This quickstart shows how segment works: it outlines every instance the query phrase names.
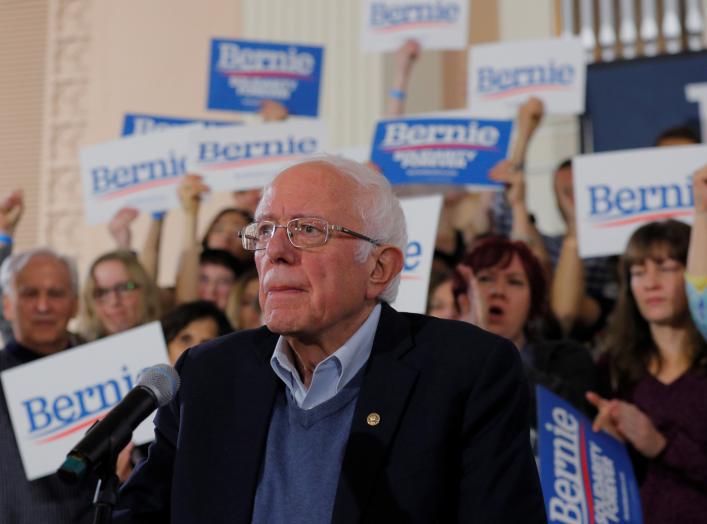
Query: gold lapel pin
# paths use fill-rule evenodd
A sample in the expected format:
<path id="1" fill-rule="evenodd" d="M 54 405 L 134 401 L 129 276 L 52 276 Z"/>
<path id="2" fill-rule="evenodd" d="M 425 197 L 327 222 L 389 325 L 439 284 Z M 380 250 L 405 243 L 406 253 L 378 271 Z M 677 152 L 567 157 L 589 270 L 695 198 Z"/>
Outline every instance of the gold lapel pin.
<path id="1" fill-rule="evenodd" d="M 375 412 L 371 412 L 367 417 L 366 421 L 369 426 L 377 426 L 380 422 L 381 418 L 379 414 Z"/>

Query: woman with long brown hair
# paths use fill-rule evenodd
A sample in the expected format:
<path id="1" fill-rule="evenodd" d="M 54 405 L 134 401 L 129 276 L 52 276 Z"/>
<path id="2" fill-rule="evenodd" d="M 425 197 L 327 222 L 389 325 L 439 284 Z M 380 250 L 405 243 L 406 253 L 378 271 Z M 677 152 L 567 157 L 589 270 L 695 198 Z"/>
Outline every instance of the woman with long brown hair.
<path id="1" fill-rule="evenodd" d="M 621 290 L 609 336 L 609 362 L 611 386 L 616 398 L 608 401 L 591 392 L 586 397 L 600 410 L 593 427 L 604 429 L 627 443 L 634 452 L 636 469 L 641 485 L 641 495 L 646 523 L 703 523 L 707 510 L 707 344 L 696 329 L 688 307 L 684 278 L 691 228 L 684 223 L 669 220 L 643 225 L 631 236 L 620 264 Z"/>

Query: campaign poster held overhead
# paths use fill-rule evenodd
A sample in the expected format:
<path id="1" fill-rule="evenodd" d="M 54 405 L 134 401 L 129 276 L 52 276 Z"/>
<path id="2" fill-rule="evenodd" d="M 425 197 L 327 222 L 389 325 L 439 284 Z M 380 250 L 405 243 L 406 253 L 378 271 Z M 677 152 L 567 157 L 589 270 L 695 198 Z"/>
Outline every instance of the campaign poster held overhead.
<path id="1" fill-rule="evenodd" d="M 427 305 L 427 297 L 438 222 L 443 200 L 442 194 L 429 196 L 401 199 L 401 205 L 406 221 L 408 237 L 408 242 L 404 253 L 405 257 L 398 295 L 393 305 L 398 311 L 425 314 Z"/>
<path id="2" fill-rule="evenodd" d="M 537 386 L 539 465 L 543 495 L 549 524 L 590 524 L 595 523 L 642 524 L 642 517 L 639 491 L 628 453 L 623 444 L 605 432 L 593 432 L 591 421 L 570 404 L 541 386 Z"/>
<path id="3" fill-rule="evenodd" d="M 146 134 L 155 131 L 159 131 L 179 126 L 191 124 L 200 124 L 208 127 L 213 126 L 236 125 L 242 124 L 243 122 L 184 118 L 177 118 L 158 115 L 138 113 L 126 113 L 124 117 L 122 131 L 122 136 L 138 135 Z"/>
<path id="4" fill-rule="evenodd" d="M 257 125 L 203 128 L 193 129 L 190 138 L 190 148 L 188 166 L 189 171 L 203 176 L 205 182 L 212 190 L 221 191 L 241 190 L 262 187 L 283 169 L 312 155 L 325 151 L 326 130 L 324 124 L 318 120 L 296 122 L 268 123 Z"/>
<path id="5" fill-rule="evenodd" d="M 469 69 L 467 100 L 467 108 L 474 116 L 495 117 L 509 117 L 515 114 L 517 107 L 532 96 L 541 98 L 548 114 L 583 114 L 585 106 L 585 91 L 586 65 L 581 40 L 577 37 L 472 45 L 469 54 Z"/>
<path id="6" fill-rule="evenodd" d="M 176 186 L 185 172 L 189 143 L 189 134 L 191 129 L 200 125 L 188 125 L 149 134 L 131 136 L 108 142 L 82 148 L 80 152 L 81 175 L 86 222 L 90 225 L 108 222 L 121 207 L 133 207 L 145 212 L 157 212 L 179 207 Z"/>
<path id="7" fill-rule="evenodd" d="M 317 116 L 318 112 L 323 56 L 323 47 L 240 40 L 213 39 L 211 43 L 208 101 L 208 108 L 247 112 L 258 112 L 263 100 L 273 100 L 285 105 L 291 115 Z"/>
<path id="8" fill-rule="evenodd" d="M 156 364 L 167 363 L 167 351 L 159 321 L 148 324 L 71 349 L 66 350 L 2 372 L 2 385 L 26 476 L 31 480 L 54 473 L 64 460 L 67 454 L 81 439 L 92 424 L 100 419 L 133 388 L 141 371 Z M 154 439 L 153 417 L 149 417 L 133 432 L 133 442 L 140 445 Z"/>
<path id="9" fill-rule="evenodd" d="M 578 156 L 573 158 L 574 193 L 580 257 L 608 256 L 622 253 L 631 235 L 637 228 L 646 223 L 671 218 L 691 223 L 693 211 L 692 174 L 707 162 L 707 145 L 692 145 L 678 147 L 652 148 Z"/>
<path id="10" fill-rule="evenodd" d="M 407 39 L 416 39 L 424 49 L 440 49 L 453 50 L 466 49 L 468 42 L 469 0 L 432 0 L 426 1 L 394 0 L 362 0 L 362 20 L 361 47 L 364 52 L 383 52 L 397 50 Z"/>
<path id="11" fill-rule="evenodd" d="M 377 165 L 392 184 L 456 184 L 473 186 L 479 189 L 494 190 L 501 186 L 488 178 L 489 171 L 499 161 L 506 158 L 512 126 L 512 120 L 483 120 L 467 118 L 446 118 L 430 117 L 387 120 L 379 121 L 375 132 L 371 155 L 372 162 Z"/>

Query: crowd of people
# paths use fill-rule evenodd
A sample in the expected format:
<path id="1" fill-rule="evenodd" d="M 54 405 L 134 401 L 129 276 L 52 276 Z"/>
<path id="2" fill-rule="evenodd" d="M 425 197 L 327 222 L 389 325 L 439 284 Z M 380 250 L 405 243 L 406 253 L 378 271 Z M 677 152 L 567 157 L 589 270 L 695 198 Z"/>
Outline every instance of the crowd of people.
<path id="1" fill-rule="evenodd" d="M 525 202 L 524 148 L 542 119 L 542 104 L 533 99 L 520 109 L 517 124 L 525 144 L 492 170 L 491 177 L 505 184 L 505 192 L 481 195 L 447 189 L 429 289 L 428 315 L 475 325 L 510 340 L 519 353 L 528 382 L 549 388 L 594 419 L 595 430 L 604 429 L 629 446 L 641 488 L 645 522 L 704 522 L 707 509 L 707 165 L 693 174 L 694 215 L 692 227 L 673 220 L 645 224 L 634 232 L 621 256 L 589 259 L 579 257 L 570 159 L 559 164 L 553 178 L 554 195 L 566 228 L 563 235 L 549 236 L 538 230 Z M 176 284 L 167 290 L 157 285 L 161 232 L 165 214 L 153 214 L 144 246 L 137 250 L 131 243 L 131 226 L 139 212 L 128 207 L 119 211 L 108 226 L 116 248 L 95 258 L 81 284 L 73 260 L 45 247 L 12 253 L 13 233 L 22 216 L 23 198 L 19 189 L 0 201 L 0 283 L 4 299 L 0 327 L 5 347 L 0 353 L 0 371 L 159 319 L 173 365 L 188 348 L 231 332 L 256 328 L 263 324 L 257 267 L 243 231 L 255 221 L 261 190 L 235 191 L 232 206 L 218 212 L 199 240 L 197 218 L 202 197 L 210 190 L 196 173 L 185 176 L 178 188 L 184 222 Z M 88 515 L 91 490 L 70 488 L 49 477 L 26 483 L 5 405 L 0 410 L 0 469 L 7 480 L 0 489 L 0 521 L 10 522 L 82 522 Z M 420 52 L 418 44 L 409 41 L 399 52 L 387 116 L 402 115 L 411 69 Z M 655 145 L 666 146 L 699 142 L 687 129 L 673 129 L 660 136 Z M 287 117 L 279 104 L 267 103 L 263 110 L 265 121 Z"/>

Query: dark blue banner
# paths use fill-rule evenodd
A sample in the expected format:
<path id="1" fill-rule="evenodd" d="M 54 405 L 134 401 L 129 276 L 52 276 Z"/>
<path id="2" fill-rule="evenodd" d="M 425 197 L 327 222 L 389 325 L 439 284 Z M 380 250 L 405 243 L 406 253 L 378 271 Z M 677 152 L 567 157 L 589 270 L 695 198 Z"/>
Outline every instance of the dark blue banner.
<path id="1" fill-rule="evenodd" d="M 211 46 L 208 103 L 208 109 L 220 109 L 249 112 L 258 112 L 263 100 L 272 100 L 282 103 L 292 115 L 317 116 L 323 55 L 323 48 L 319 47 L 236 40 L 213 39 Z"/>
<path id="2" fill-rule="evenodd" d="M 122 131 L 122 136 L 145 134 L 157 130 L 183 125 L 199 123 L 208 127 L 213 126 L 239 125 L 242 122 L 234 121 L 221 121 L 198 119 L 178 118 L 147 114 L 125 113 Z"/>
<path id="3" fill-rule="evenodd" d="M 604 432 L 594 432 L 591 427 L 591 421 L 568 403 L 541 386 L 537 386 L 539 461 L 541 481 L 549 524 L 642 524 L 642 517 L 639 492 L 628 453 L 624 445 Z"/>
<path id="4" fill-rule="evenodd" d="M 688 100 L 686 94 L 686 85 L 707 82 L 707 51 L 595 64 L 589 65 L 587 70 L 586 113 L 582 119 L 583 135 L 582 152 L 598 152 L 647 147 L 653 147 L 660 133 L 670 128 L 688 126 L 700 135 L 699 103 Z"/>
<path id="5" fill-rule="evenodd" d="M 493 186 L 499 185 L 488 179 L 488 172 L 499 161 L 506 158 L 512 126 L 512 121 L 498 121 L 463 118 L 415 118 L 411 119 L 386 120 L 378 123 L 372 146 L 371 159 L 382 171 L 392 184 L 455 184 Z"/>

